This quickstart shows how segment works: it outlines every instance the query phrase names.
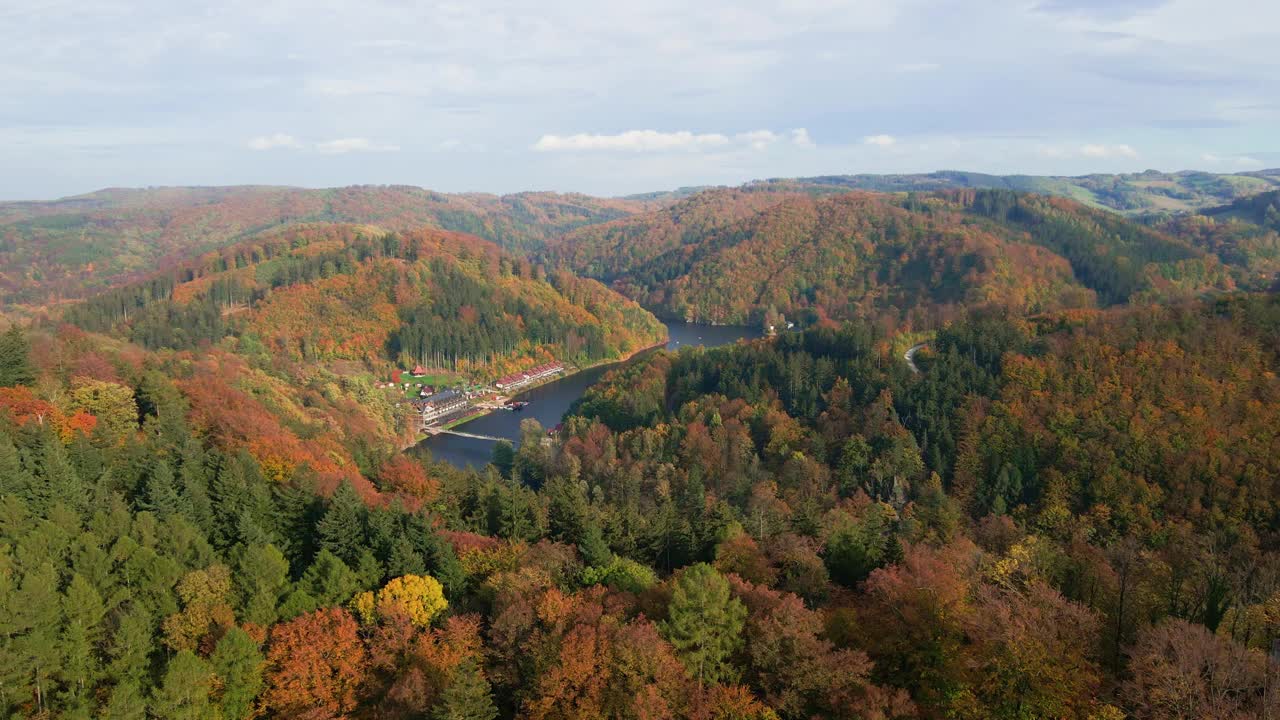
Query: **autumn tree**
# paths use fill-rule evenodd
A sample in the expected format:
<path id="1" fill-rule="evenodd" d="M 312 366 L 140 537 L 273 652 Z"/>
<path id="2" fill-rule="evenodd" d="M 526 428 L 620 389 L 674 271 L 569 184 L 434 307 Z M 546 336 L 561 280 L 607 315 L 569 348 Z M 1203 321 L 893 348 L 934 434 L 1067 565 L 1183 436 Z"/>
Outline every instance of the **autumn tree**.
<path id="1" fill-rule="evenodd" d="M 221 629 L 234 625 L 234 615 L 229 603 L 232 587 L 230 569 L 221 564 L 215 564 L 206 568 L 193 571 L 185 575 L 177 585 L 177 592 L 183 603 L 182 611 L 166 617 L 163 624 L 166 643 L 174 650 L 194 650 L 203 638 Z"/>
<path id="2" fill-rule="evenodd" d="M 1216 636 L 1202 626 L 1174 618 L 1140 632 L 1137 643 L 1130 650 L 1129 680 L 1125 683 L 1123 696 L 1136 716 L 1153 720 L 1189 720 L 1193 718 L 1219 718 L 1229 720 L 1265 717 L 1280 710 L 1280 703 L 1274 690 L 1266 694 L 1267 658 L 1260 652 L 1243 647 L 1227 638 Z"/>
<path id="3" fill-rule="evenodd" d="M 271 669 L 264 698 L 267 706 L 280 715 L 308 720 L 328 720 L 345 716 L 357 707 L 360 689 L 366 678 L 367 669 L 364 645 L 358 635 L 358 627 L 347 611 L 338 607 L 311 613 L 272 627 L 268 661 Z"/>
<path id="4" fill-rule="evenodd" d="M 377 594 L 376 605 L 379 613 L 385 614 L 392 611 L 393 607 L 406 614 L 417 627 L 427 627 L 432 619 L 448 606 L 441 584 L 431 576 L 407 575 L 390 580 Z"/>
<path id="5" fill-rule="evenodd" d="M 136 430 L 139 416 L 132 388 L 120 384 L 86 378 L 76 378 L 73 382 L 71 396 L 76 406 L 95 416 L 102 433 L 109 442 L 118 443 L 122 442 L 125 435 Z"/>

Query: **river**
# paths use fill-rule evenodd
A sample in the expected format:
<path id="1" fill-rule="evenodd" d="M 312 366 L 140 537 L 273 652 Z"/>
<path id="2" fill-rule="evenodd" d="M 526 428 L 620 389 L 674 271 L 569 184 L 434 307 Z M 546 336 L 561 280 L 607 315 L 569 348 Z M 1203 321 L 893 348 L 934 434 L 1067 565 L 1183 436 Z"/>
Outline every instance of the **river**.
<path id="1" fill-rule="evenodd" d="M 548 429 L 560 423 L 566 411 L 593 384 L 609 371 L 617 367 L 617 363 L 591 368 L 540 386 L 519 395 L 519 399 L 530 402 L 522 411 L 495 411 L 459 426 L 459 430 L 479 435 L 518 439 L 520 421 L 533 417 Z M 429 451 L 435 459 L 447 461 L 459 467 L 470 466 L 481 467 L 490 461 L 493 442 L 442 434 L 422 440 L 415 449 Z M 760 337 L 761 333 L 757 328 L 677 323 L 667 323 L 669 338 L 667 349 L 700 345 L 710 347 L 734 343 L 739 339 Z"/>

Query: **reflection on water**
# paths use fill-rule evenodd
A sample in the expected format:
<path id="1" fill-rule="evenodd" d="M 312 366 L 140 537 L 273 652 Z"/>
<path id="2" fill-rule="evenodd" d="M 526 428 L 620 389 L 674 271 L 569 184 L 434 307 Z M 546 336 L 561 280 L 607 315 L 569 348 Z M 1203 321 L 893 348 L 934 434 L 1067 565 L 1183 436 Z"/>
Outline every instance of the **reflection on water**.
<path id="1" fill-rule="evenodd" d="M 601 366 L 584 371 L 538 387 L 520 395 L 520 399 L 529 401 L 529 405 L 522 411 L 496 411 L 469 422 L 459 428 L 474 434 L 518 439 L 520 422 L 527 418 L 537 419 L 543 427 L 550 428 L 559 423 L 570 406 L 592 385 L 615 366 Z M 438 435 L 424 440 L 415 447 L 430 452 L 436 459 L 445 460 L 459 467 L 468 466 L 481 467 L 491 459 L 493 442 L 447 435 Z M 711 347 L 732 343 L 741 338 L 759 337 L 760 333 L 756 328 L 667 323 L 670 340 L 667 347 L 671 349 L 700 345 Z"/>

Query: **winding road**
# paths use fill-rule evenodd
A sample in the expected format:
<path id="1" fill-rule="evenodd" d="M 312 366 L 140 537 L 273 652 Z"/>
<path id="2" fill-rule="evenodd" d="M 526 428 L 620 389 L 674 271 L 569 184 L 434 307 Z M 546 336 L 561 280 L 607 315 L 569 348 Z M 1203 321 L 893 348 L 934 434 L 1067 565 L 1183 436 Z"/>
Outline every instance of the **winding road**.
<path id="1" fill-rule="evenodd" d="M 912 371 L 913 372 L 919 374 L 920 370 L 914 361 L 914 357 L 917 352 L 928 345 L 928 342 L 915 344 L 905 352 L 903 357 Z"/>

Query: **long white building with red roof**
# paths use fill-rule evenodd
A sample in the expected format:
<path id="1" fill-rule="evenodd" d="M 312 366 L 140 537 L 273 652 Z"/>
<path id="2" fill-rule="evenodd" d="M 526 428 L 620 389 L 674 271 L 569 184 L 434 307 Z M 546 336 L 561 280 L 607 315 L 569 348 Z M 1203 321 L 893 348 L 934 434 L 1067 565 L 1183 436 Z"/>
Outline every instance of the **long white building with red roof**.
<path id="1" fill-rule="evenodd" d="M 504 376 L 495 382 L 494 386 L 500 390 L 505 391 L 515 390 L 541 380 L 555 375 L 564 371 L 565 367 L 562 363 L 553 362 L 538 366 L 522 372 Z"/>

